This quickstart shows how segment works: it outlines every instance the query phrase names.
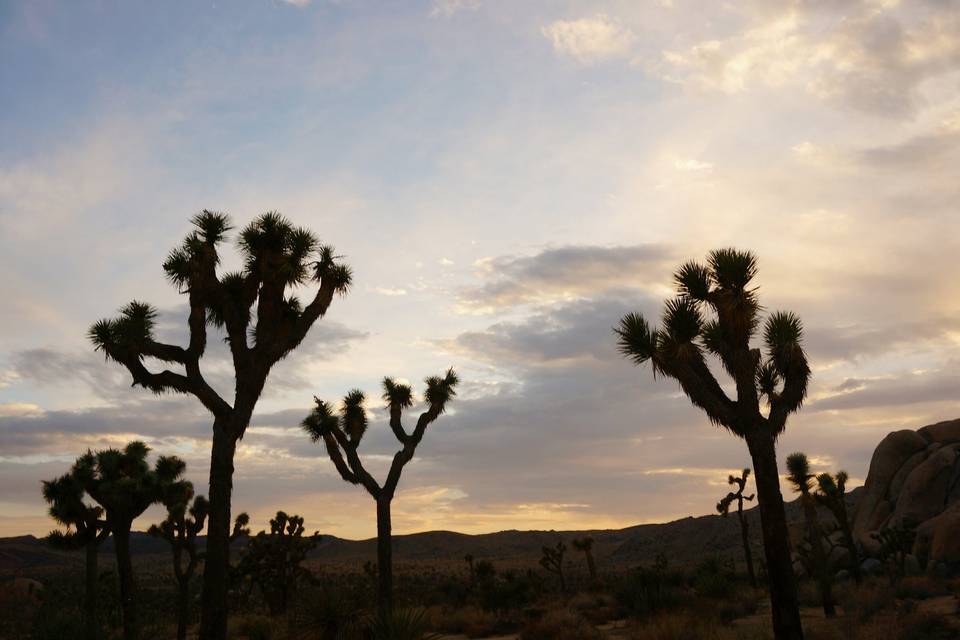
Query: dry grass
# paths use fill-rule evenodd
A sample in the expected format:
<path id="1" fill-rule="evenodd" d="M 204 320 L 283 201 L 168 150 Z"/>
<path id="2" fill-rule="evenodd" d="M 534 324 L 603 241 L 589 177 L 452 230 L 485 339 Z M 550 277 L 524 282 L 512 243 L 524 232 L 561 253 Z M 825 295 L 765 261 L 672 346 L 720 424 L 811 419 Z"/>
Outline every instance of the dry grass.
<path id="1" fill-rule="evenodd" d="M 556 610 L 548 613 L 540 619 L 525 625 L 520 634 L 520 640 L 603 640 L 603 634 L 583 616 L 569 610 Z"/>

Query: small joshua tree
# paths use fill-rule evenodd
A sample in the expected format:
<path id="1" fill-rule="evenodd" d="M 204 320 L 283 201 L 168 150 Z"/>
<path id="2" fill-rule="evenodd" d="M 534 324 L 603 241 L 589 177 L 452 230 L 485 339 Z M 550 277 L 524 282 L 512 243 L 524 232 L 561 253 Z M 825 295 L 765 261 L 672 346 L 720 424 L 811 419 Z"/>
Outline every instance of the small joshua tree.
<path id="1" fill-rule="evenodd" d="M 750 344 L 759 326 L 761 309 L 755 288 L 750 285 L 757 272 L 756 256 L 730 248 L 710 252 L 706 266 L 692 261 L 681 266 L 674 277 L 679 296 L 666 302 L 662 328 L 654 329 L 641 314 L 632 313 L 624 316 L 616 330 L 621 352 L 638 364 L 650 361 L 654 375 L 674 378 L 694 405 L 705 411 L 710 422 L 745 440 L 753 462 L 770 593 L 774 633 L 777 640 L 801 640 L 803 636 L 789 546 L 789 536 L 779 480 L 775 446 L 789 415 L 799 410 L 806 395 L 811 370 L 801 344 L 802 330 L 801 320 L 792 313 L 777 312 L 768 316 L 764 325 L 765 356 Z M 715 377 L 708 364 L 706 354 L 716 356 L 736 386 L 736 400 L 731 399 Z M 764 415 L 759 401 L 766 396 L 770 410 Z"/>
<path id="2" fill-rule="evenodd" d="M 79 481 L 86 492 L 103 508 L 107 525 L 114 538 L 114 545 L 120 583 L 121 605 L 124 640 L 131 640 L 139 636 L 136 600 L 136 587 L 129 546 L 132 523 L 151 505 L 160 501 L 174 483 L 178 481 L 185 468 L 185 463 L 177 457 L 163 456 L 158 458 L 152 470 L 146 460 L 149 449 L 143 442 L 133 441 L 122 450 L 108 449 L 94 453 L 89 451 L 77 460 L 71 472 Z"/>
<path id="3" fill-rule="evenodd" d="M 385 482 L 381 486 L 365 468 L 358 452 L 359 445 L 367 429 L 367 417 L 363 404 L 366 396 L 359 390 L 350 391 L 344 399 L 339 419 L 328 403 L 315 398 L 316 408 L 302 421 L 302 426 L 314 442 L 323 441 L 327 452 L 336 469 L 346 482 L 363 486 L 377 503 L 378 615 L 383 619 L 389 619 L 392 613 L 392 553 L 391 504 L 404 467 L 411 460 L 429 425 L 445 411 L 447 403 L 454 397 L 459 380 L 452 368 L 443 376 L 433 376 L 426 379 L 425 400 L 428 408 L 420 416 L 413 431 L 408 433 L 402 424 L 402 412 L 413 404 L 412 388 L 387 377 L 383 382 L 383 398 L 387 403 L 390 414 L 390 426 L 401 447 L 394 456 Z"/>
<path id="4" fill-rule="evenodd" d="M 189 587 L 196 568 L 203 555 L 197 548 L 196 537 L 203 530 L 208 511 L 208 504 L 204 496 L 195 496 L 192 483 L 185 481 L 175 483 L 169 488 L 162 500 L 167 510 L 167 517 L 162 523 L 151 525 L 148 531 L 150 535 L 166 540 L 172 548 L 174 574 L 177 584 L 177 609 L 178 617 L 177 640 L 185 640 L 189 618 Z M 183 563 L 186 554 L 186 564 Z"/>
<path id="5" fill-rule="evenodd" d="M 270 520 L 270 532 L 261 531 L 255 537 L 251 538 L 244 551 L 238 568 L 241 574 L 250 576 L 251 580 L 259 587 L 272 615 L 281 615 L 285 613 L 289 604 L 290 594 L 299 582 L 308 581 L 311 577 L 308 570 L 300 566 L 310 550 L 314 548 L 319 540 L 319 535 L 316 531 L 312 536 L 304 537 L 304 519 L 297 515 L 288 516 L 284 511 L 278 511 L 275 518 Z"/>
<path id="6" fill-rule="evenodd" d="M 741 531 L 742 541 L 747 569 L 751 584 L 756 589 L 757 584 L 749 538 L 749 525 L 743 512 L 743 502 L 754 500 L 754 495 L 745 496 L 744 492 L 750 472 L 749 468 L 744 468 L 740 477 L 732 475 L 728 476 L 728 485 L 736 485 L 738 491 L 729 493 L 719 501 L 716 507 L 718 512 L 726 518 L 732 503 L 736 502 L 737 506 L 736 512 Z"/>
<path id="7" fill-rule="evenodd" d="M 566 550 L 566 546 L 561 540 L 553 547 L 546 546 L 542 547 L 542 556 L 540 560 L 540 565 L 546 570 L 557 575 L 561 586 L 561 592 L 566 593 L 566 586 L 563 563 Z"/>
<path id="8" fill-rule="evenodd" d="M 905 520 L 898 525 L 889 525 L 871 535 L 880 545 L 878 552 L 879 557 L 890 571 L 891 581 L 895 582 L 906 575 L 906 558 L 912 550 L 916 536 L 916 524 L 910 520 Z"/>
<path id="9" fill-rule="evenodd" d="M 169 392 L 193 395 L 213 415 L 208 526 L 202 593 L 201 640 L 225 640 L 227 631 L 227 601 L 232 484 L 237 443 L 243 437 L 272 367 L 300 344 L 314 323 L 326 313 L 335 294 L 347 292 L 352 277 L 349 268 L 339 264 L 332 248 L 321 244 L 310 231 L 294 226 L 275 211 L 261 215 L 239 233 L 238 245 L 244 261 L 240 271 L 218 275 L 219 249 L 232 225 L 228 216 L 206 210 L 191 219 L 194 229 L 162 264 L 167 277 L 189 299 L 189 341 L 186 347 L 157 342 L 153 334 L 156 312 L 150 305 L 135 301 L 122 308 L 117 318 L 101 320 L 91 327 L 89 335 L 96 349 L 128 369 L 134 383 L 157 394 Z M 206 381 L 199 366 L 207 345 L 207 328 L 209 324 L 225 330 L 235 376 L 233 402 L 224 399 Z M 287 291 L 311 281 L 318 283 L 316 294 L 306 306 Z M 175 370 L 150 371 L 145 357 L 170 365 Z"/>
<path id="10" fill-rule="evenodd" d="M 799 494 L 804 513 L 809 541 L 813 557 L 813 563 L 817 578 L 824 612 L 827 617 L 835 616 L 835 610 L 832 594 L 832 581 L 823 542 L 823 533 L 816 510 L 816 505 L 812 490 L 812 481 L 814 476 L 810 473 L 809 462 L 805 454 L 797 452 L 787 456 L 788 480 Z"/>
<path id="11" fill-rule="evenodd" d="M 42 487 L 43 497 L 49 505 L 49 514 L 59 524 L 65 527 L 66 531 L 54 530 L 47 537 L 47 541 L 54 547 L 72 550 L 85 549 L 85 588 L 83 608 L 83 640 L 95 640 L 98 636 L 97 609 L 98 574 L 98 550 L 101 543 L 108 537 L 110 532 L 106 521 L 102 519 L 103 507 L 86 504 L 84 499 L 85 493 L 83 485 L 72 471 L 51 481 L 44 481 Z"/>
<path id="12" fill-rule="evenodd" d="M 846 506 L 845 485 L 849 474 L 841 470 L 834 477 L 827 473 L 823 473 L 817 476 L 818 491 L 815 495 L 816 500 L 828 508 L 834 516 L 843 536 L 844 544 L 849 553 L 851 573 L 856 583 L 860 584 L 862 579 L 859 554 L 852 532 Z"/>
<path id="13" fill-rule="evenodd" d="M 464 556 L 464 560 L 468 567 L 468 572 L 470 586 L 474 586 L 476 580 L 475 575 L 474 556 L 471 554 L 467 554 Z"/>
<path id="14" fill-rule="evenodd" d="M 572 540 L 572 545 L 575 549 L 584 553 L 591 581 L 595 587 L 598 583 L 598 578 L 594 559 L 592 551 L 594 543 L 594 539 L 590 535 Z"/>

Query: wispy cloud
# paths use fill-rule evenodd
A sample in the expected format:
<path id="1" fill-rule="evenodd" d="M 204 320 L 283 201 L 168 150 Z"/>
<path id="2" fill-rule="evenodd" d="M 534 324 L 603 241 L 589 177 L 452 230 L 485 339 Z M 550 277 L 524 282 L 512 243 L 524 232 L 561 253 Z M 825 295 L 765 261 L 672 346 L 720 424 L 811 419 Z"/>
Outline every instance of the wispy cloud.
<path id="1" fill-rule="evenodd" d="M 557 20 L 542 28 L 542 33 L 550 42 L 558 54 L 567 55 L 584 64 L 588 64 L 619 57 L 623 57 L 628 54 L 635 39 L 634 34 L 617 20 L 602 13 L 591 17 L 572 20 Z"/>

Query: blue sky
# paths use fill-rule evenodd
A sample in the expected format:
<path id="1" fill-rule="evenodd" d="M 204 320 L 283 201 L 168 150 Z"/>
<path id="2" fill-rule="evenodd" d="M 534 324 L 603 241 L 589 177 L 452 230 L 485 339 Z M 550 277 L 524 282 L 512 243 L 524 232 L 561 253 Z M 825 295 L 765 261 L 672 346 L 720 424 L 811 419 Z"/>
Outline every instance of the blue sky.
<path id="1" fill-rule="evenodd" d="M 465 378 L 463 396 L 429 434 L 400 488 L 397 530 L 617 526 L 708 512 L 725 489 L 725 474 L 746 464 L 744 445 L 712 429 L 669 384 L 617 357 L 610 330 L 624 311 L 639 309 L 656 318 L 676 264 L 722 245 L 754 249 L 761 259 L 761 292 L 768 308 L 792 308 L 804 318 L 815 375 L 809 403 L 789 428 L 780 452 L 804 449 L 823 466 L 864 478 L 871 449 L 887 431 L 958 416 L 960 304 L 955 257 L 960 249 L 960 194 L 955 171 L 960 154 L 960 12 L 955 2 L 750 0 L 730 3 L 447 0 L 250 2 L 2 2 L 0 17 L 0 261 L 5 312 L 0 319 L 0 480 L 5 488 L 0 535 L 48 529 L 38 483 L 60 472 L 82 451 L 142 437 L 156 450 L 184 455 L 197 486 L 204 486 L 210 422 L 189 398 L 148 398 L 85 344 L 85 328 L 136 296 L 160 307 L 166 334 L 177 337 L 183 301 L 166 283 L 159 265 L 202 207 L 230 212 L 238 225 L 275 208 L 337 247 L 355 270 L 355 288 L 331 310 L 298 355 L 277 368 L 238 457 L 236 504 L 262 523 L 278 508 L 304 513 L 310 526 L 349 537 L 373 534 L 372 508 L 364 494 L 338 480 L 326 459 L 295 427 L 315 394 L 334 400 L 354 386 L 374 393 L 384 374 L 418 380 L 454 364 Z M 377 421 L 367 446 L 376 467 L 393 449 L 388 430 Z M 227 388 L 230 374 L 214 352 L 208 371 Z"/>

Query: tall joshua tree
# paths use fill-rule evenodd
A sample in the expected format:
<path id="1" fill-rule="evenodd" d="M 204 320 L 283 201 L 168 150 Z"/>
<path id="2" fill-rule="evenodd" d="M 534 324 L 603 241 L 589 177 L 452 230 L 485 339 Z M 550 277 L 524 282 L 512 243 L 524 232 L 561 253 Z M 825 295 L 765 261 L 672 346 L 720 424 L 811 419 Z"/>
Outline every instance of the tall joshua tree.
<path id="1" fill-rule="evenodd" d="M 801 504 L 803 508 L 808 536 L 812 552 L 824 612 L 827 617 L 835 616 L 835 609 L 833 601 L 831 585 L 831 578 L 823 543 L 823 534 L 817 513 L 812 484 L 813 476 L 810 472 L 808 457 L 803 453 L 797 452 L 789 455 L 786 460 L 788 471 L 788 480 L 800 497 Z"/>
<path id="2" fill-rule="evenodd" d="M 846 506 L 845 491 L 845 486 L 849 474 L 841 470 L 834 477 L 827 473 L 823 473 L 817 476 L 818 491 L 815 495 L 816 500 L 828 508 L 834 516 L 841 530 L 844 541 L 844 546 L 848 549 L 851 571 L 856 583 L 860 584 L 862 579 L 858 549 L 853 536 Z"/>
<path id="3" fill-rule="evenodd" d="M 219 249 L 232 225 L 227 215 L 204 210 L 191 220 L 194 229 L 162 264 L 168 279 L 189 297 L 189 342 L 186 347 L 156 342 L 153 331 L 157 312 L 146 303 L 134 301 L 122 308 L 118 317 L 97 322 L 89 332 L 96 349 L 127 368 L 135 384 L 156 393 L 173 392 L 193 395 L 213 415 L 209 494 L 208 537 L 203 579 L 201 640 L 222 640 L 226 637 L 231 493 L 236 445 L 244 434 L 273 365 L 299 345 L 313 324 L 326 313 L 336 293 L 345 293 L 351 281 L 350 269 L 338 263 L 332 247 L 321 245 L 310 231 L 294 226 L 275 212 L 262 214 L 240 232 L 237 245 L 244 260 L 242 270 L 218 275 Z M 207 345 L 207 327 L 211 324 L 225 331 L 236 379 L 232 404 L 219 395 L 206 381 L 199 366 Z M 316 294 L 306 307 L 287 291 L 311 281 L 318 283 Z M 148 357 L 171 366 L 175 370 L 150 371 L 143 360 Z"/>
<path id="4" fill-rule="evenodd" d="M 132 441 L 123 450 L 109 449 L 86 453 L 77 460 L 71 472 L 78 480 L 86 492 L 103 508 L 107 525 L 114 538 L 114 546 L 120 584 L 121 606 L 124 640 L 131 640 L 139 637 L 139 623 L 136 604 L 136 587 L 129 546 L 132 523 L 152 504 L 159 502 L 172 485 L 180 479 L 186 464 L 175 456 L 160 456 L 151 470 L 146 459 L 149 449 L 143 442 Z"/>
<path id="5" fill-rule="evenodd" d="M 572 540 L 572 545 L 575 549 L 584 553 L 592 585 L 596 586 L 598 581 L 595 563 L 592 551 L 594 540 L 590 535 Z"/>
<path id="6" fill-rule="evenodd" d="M 163 498 L 163 502 L 167 509 L 167 516 L 163 522 L 151 526 L 148 531 L 150 535 L 166 540 L 172 548 L 174 574 L 177 584 L 177 607 L 178 617 L 177 640 L 185 640 L 189 618 L 189 586 L 196 568 L 203 554 L 197 548 L 196 537 L 203 530 L 208 512 L 208 502 L 204 496 L 194 496 L 194 489 L 192 483 L 185 481 L 179 481 L 169 488 Z"/>
<path id="7" fill-rule="evenodd" d="M 749 538 L 749 525 L 743 513 L 743 502 L 754 500 L 754 495 L 745 496 L 744 492 L 751 469 L 744 468 L 740 477 L 732 475 L 728 476 L 728 485 L 736 485 L 738 491 L 729 493 L 719 501 L 716 507 L 718 512 L 726 518 L 732 503 L 736 502 L 737 506 L 736 512 L 741 531 L 742 541 L 748 573 L 752 586 L 756 588 L 757 584 Z"/>
<path id="8" fill-rule="evenodd" d="M 48 542 L 55 547 L 66 549 L 85 549 L 85 590 L 83 608 L 83 640 L 95 640 L 98 636 L 97 609 L 98 574 L 98 547 L 109 535 L 110 531 L 106 521 L 102 519 L 103 511 L 102 507 L 87 504 L 84 499 L 85 493 L 84 487 L 74 473 L 69 473 L 52 480 L 43 482 L 42 489 L 43 497 L 49 505 L 49 514 L 59 524 L 65 527 L 66 531 L 58 530 L 52 531 L 47 538 Z"/>
<path id="9" fill-rule="evenodd" d="M 426 389 L 424 396 L 428 408 L 420 416 L 412 432 L 408 432 L 401 423 L 403 410 L 412 406 L 414 400 L 411 387 L 389 378 L 383 380 L 383 398 L 387 403 L 390 415 L 390 426 L 401 447 L 394 456 L 385 482 L 381 486 L 365 468 L 359 456 L 358 447 L 367 429 L 367 417 L 363 404 L 366 396 L 356 389 L 345 396 L 339 418 L 328 403 L 315 398 L 316 408 L 302 421 L 302 426 L 314 442 L 323 441 L 330 459 L 343 479 L 351 484 L 362 485 L 376 502 L 377 524 L 378 615 L 387 620 L 392 613 L 392 563 L 391 504 L 404 467 L 413 457 L 429 425 L 444 412 L 447 404 L 455 395 L 459 380 L 452 368 L 443 376 L 432 376 L 425 379 Z"/>
<path id="10" fill-rule="evenodd" d="M 638 364 L 650 361 L 654 375 L 674 378 L 694 405 L 702 409 L 710 421 L 745 440 L 752 459 L 756 481 L 766 561 L 768 569 L 774 631 L 778 640 L 795 640 L 803 637 L 788 541 L 788 530 L 779 482 L 775 446 L 777 438 L 785 429 L 787 418 L 801 407 L 811 373 L 801 343 L 802 327 L 800 319 L 792 313 L 777 312 L 767 316 L 763 333 L 766 354 L 750 344 L 760 324 L 760 306 L 755 288 L 750 286 L 758 267 L 754 254 L 729 248 L 710 252 L 706 266 L 693 261 L 683 264 L 674 276 L 679 296 L 666 302 L 662 328 L 655 329 L 637 312 L 624 316 L 616 330 L 621 352 Z M 706 354 L 716 355 L 736 386 L 736 399 L 730 399 L 707 365 Z M 765 396 L 769 409 L 764 415 L 760 401 Z"/>

